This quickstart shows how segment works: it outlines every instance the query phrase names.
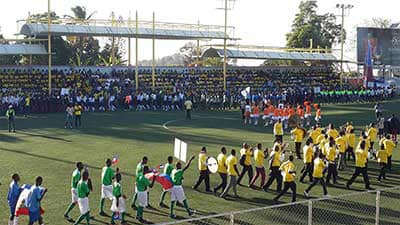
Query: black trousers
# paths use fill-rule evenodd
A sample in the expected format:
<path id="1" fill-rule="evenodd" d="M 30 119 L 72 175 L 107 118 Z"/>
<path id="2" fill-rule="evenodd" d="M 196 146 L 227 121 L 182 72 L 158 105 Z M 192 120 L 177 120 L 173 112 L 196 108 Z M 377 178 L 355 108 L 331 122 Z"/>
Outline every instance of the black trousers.
<path id="1" fill-rule="evenodd" d="M 9 120 L 8 118 L 8 131 L 10 132 L 15 131 L 15 119 L 14 118 L 10 118 Z"/>
<path id="2" fill-rule="evenodd" d="M 81 127 L 81 115 L 75 115 L 75 126 L 76 128 Z"/>
<path id="3" fill-rule="evenodd" d="M 313 178 L 313 182 L 310 185 L 305 191 L 308 193 L 316 184 L 320 183 L 322 185 L 323 189 L 323 194 L 326 195 L 328 194 L 326 184 L 323 178 L 323 177 L 319 178 Z"/>
<path id="4" fill-rule="evenodd" d="M 218 186 L 214 187 L 214 192 L 216 192 L 221 189 L 221 190 L 225 190 L 225 189 L 227 185 L 227 174 L 225 173 L 226 174 L 222 173 L 219 173 L 221 180 L 221 182 Z"/>
<path id="5" fill-rule="evenodd" d="M 275 137 L 276 141 L 280 141 L 282 144 L 283 140 L 283 135 L 275 135 Z"/>
<path id="6" fill-rule="evenodd" d="M 237 181 L 237 184 L 241 184 L 240 183 L 242 179 L 246 173 L 246 172 L 248 173 L 249 183 L 249 185 L 253 177 L 253 169 L 251 165 L 244 165 Z"/>
<path id="7" fill-rule="evenodd" d="M 312 163 L 306 163 L 304 166 L 303 173 L 300 179 L 300 182 L 303 182 L 306 176 L 308 175 L 309 177 L 310 182 L 312 182 L 313 178 L 312 174 L 313 172 L 313 167 Z"/>
<path id="8" fill-rule="evenodd" d="M 353 149 L 354 151 L 353 147 L 348 147 L 346 151 L 348 161 L 349 160 L 352 158 L 354 161 L 355 159 L 355 155 Z"/>
<path id="9" fill-rule="evenodd" d="M 363 176 L 365 187 L 367 189 L 371 188 L 370 187 L 369 179 L 367 169 L 367 167 L 357 167 L 356 166 L 355 171 L 351 178 L 347 183 L 348 186 L 350 186 L 359 175 L 362 174 Z"/>
<path id="10" fill-rule="evenodd" d="M 386 179 L 386 174 L 387 164 L 385 163 L 380 163 L 380 173 L 378 177 L 379 182 L 382 178 L 385 179 Z"/>
<path id="11" fill-rule="evenodd" d="M 186 112 L 186 120 L 191 120 L 191 109 L 187 109 Z"/>
<path id="12" fill-rule="evenodd" d="M 296 155 L 298 159 L 301 159 L 301 142 L 295 142 L 295 145 Z"/>
<path id="13" fill-rule="evenodd" d="M 282 177 L 281 173 L 279 169 L 279 167 L 271 167 L 271 169 L 267 183 L 263 186 L 264 191 L 267 191 L 275 179 L 277 180 L 277 190 L 279 193 L 282 189 Z"/>
<path id="14" fill-rule="evenodd" d="M 204 181 L 205 183 L 205 189 L 208 193 L 210 190 L 210 180 L 209 171 L 207 170 L 204 170 L 200 171 L 200 174 L 198 179 L 193 187 L 195 189 L 197 189 L 200 184 Z"/>
<path id="15" fill-rule="evenodd" d="M 283 195 L 290 189 L 291 189 L 292 193 L 292 202 L 295 202 L 296 200 L 296 184 L 293 180 L 292 182 L 284 182 L 284 187 L 282 191 L 278 194 L 279 195 L 275 197 L 275 200 L 277 200 Z"/>
<path id="16" fill-rule="evenodd" d="M 338 182 L 337 181 L 338 172 L 337 170 L 336 163 L 329 162 L 328 165 L 328 173 L 326 179 L 326 183 L 330 184 L 329 183 L 332 176 L 333 182 L 334 183 Z"/>
<path id="17" fill-rule="evenodd" d="M 392 156 L 388 156 L 388 161 L 387 168 L 388 170 L 392 170 Z"/>

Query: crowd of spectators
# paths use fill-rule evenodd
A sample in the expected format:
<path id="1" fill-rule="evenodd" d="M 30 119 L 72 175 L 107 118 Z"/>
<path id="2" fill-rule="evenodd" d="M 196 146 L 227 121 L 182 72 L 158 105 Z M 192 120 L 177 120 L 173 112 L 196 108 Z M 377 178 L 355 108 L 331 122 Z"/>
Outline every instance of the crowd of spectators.
<path id="1" fill-rule="evenodd" d="M 105 68 L 91 67 L 83 68 L 57 67 L 52 70 L 52 95 L 48 96 L 48 75 L 46 67 L 16 67 L 0 68 L 0 111 L 5 111 L 10 104 L 14 105 L 18 113 L 35 113 L 58 112 L 65 111 L 66 105 L 78 103 L 83 106 L 85 111 L 113 111 L 118 109 L 155 110 L 182 110 L 184 99 L 189 98 L 193 101 L 195 107 L 203 109 L 215 109 L 220 110 L 240 107 L 240 102 L 244 98 L 241 91 L 247 87 L 251 88 L 250 94 L 246 97 L 256 102 L 266 100 L 273 102 L 285 102 L 295 104 L 303 102 L 305 99 L 324 103 L 333 102 L 366 101 L 374 101 L 394 96 L 394 90 L 385 88 L 357 89 L 348 87 L 344 89 L 338 89 L 339 77 L 330 67 L 320 66 L 316 67 L 258 67 L 254 68 L 246 67 L 233 67 L 228 70 L 227 83 L 227 91 L 223 92 L 223 74 L 221 68 L 176 68 L 168 67 L 156 69 L 155 90 L 152 89 L 152 72 L 150 68 L 140 68 L 139 73 L 139 89 L 135 90 L 135 72 L 133 68 L 124 67 L 112 68 Z"/>

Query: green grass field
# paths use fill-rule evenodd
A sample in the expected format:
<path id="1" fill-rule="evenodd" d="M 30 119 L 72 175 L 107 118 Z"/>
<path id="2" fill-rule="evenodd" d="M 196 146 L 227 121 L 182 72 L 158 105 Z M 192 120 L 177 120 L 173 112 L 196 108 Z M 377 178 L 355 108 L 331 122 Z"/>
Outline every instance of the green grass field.
<path id="1" fill-rule="evenodd" d="M 242 128 L 239 112 L 231 111 L 229 112 L 194 112 L 194 118 L 191 122 L 184 121 L 184 112 L 141 112 L 87 113 L 83 115 L 83 129 L 63 129 L 64 114 L 33 115 L 28 118 L 17 118 L 17 134 L 9 134 L 6 130 L 6 119 L 0 119 L 0 157 L 1 161 L 0 212 L 0 224 L 6 224 L 8 216 L 6 196 L 11 174 L 16 172 L 21 175 L 21 183 L 33 183 L 35 176 L 40 175 L 44 177 L 43 187 L 47 187 L 49 191 L 42 204 L 46 211 L 44 217 L 46 224 L 60 225 L 69 224 L 62 216 L 70 201 L 70 176 L 76 161 L 82 161 L 90 167 L 90 172 L 94 187 L 94 191 L 90 197 L 91 212 L 95 217 L 91 224 L 107 224 L 110 218 L 98 216 L 100 189 L 100 173 L 105 159 L 117 154 L 121 157 L 118 165 L 123 173 L 123 182 L 124 192 L 129 198 L 129 204 L 133 195 L 135 166 L 144 154 L 148 156 L 150 165 L 154 167 L 165 162 L 167 156 L 172 154 L 174 136 L 188 142 L 190 154 L 197 154 L 202 146 L 206 146 L 210 155 L 216 156 L 222 146 L 239 150 L 241 143 L 246 142 L 254 145 L 260 141 L 265 146 L 271 147 L 272 129 L 261 127 Z M 185 174 L 184 188 L 191 207 L 197 211 L 196 217 L 200 216 L 272 205 L 273 192 L 254 191 L 244 187 L 239 187 L 240 200 L 228 201 L 190 189 L 197 177 L 197 160 Z M 353 104 L 349 105 L 329 105 L 323 107 L 325 125 L 329 122 L 339 125 L 346 121 L 353 121 L 357 129 L 361 129 L 375 119 L 371 104 Z M 370 162 L 370 177 L 373 188 L 384 188 L 398 186 L 400 182 L 400 154 L 397 148 L 394 154 L 394 171 L 388 175 L 388 182 L 376 183 L 377 166 L 375 162 Z M 160 185 L 155 185 L 150 194 L 150 202 L 157 210 L 145 210 L 145 218 L 154 223 L 172 221 L 167 217 L 169 210 L 157 208 L 161 189 Z M 394 100 L 383 105 L 387 112 L 398 112 L 400 100 Z M 341 187 L 328 187 L 329 195 L 339 195 L 353 192 Z M 387 206 L 394 215 L 400 215 L 399 194 L 396 203 Z M 336 210 L 343 219 L 345 215 L 351 214 L 354 207 L 348 206 Z M 345 183 L 343 178 L 348 179 L 353 171 L 351 167 L 339 174 L 341 183 Z M 304 200 L 302 193 L 307 186 L 298 182 L 298 200 Z M 290 224 L 292 220 L 284 217 L 273 220 L 279 224 Z M 361 176 L 352 187 L 359 191 L 363 188 Z M 317 187 L 311 192 L 314 197 L 322 196 L 322 189 Z M 219 182 L 219 175 L 211 175 L 212 186 Z M 183 218 L 187 217 L 182 208 L 177 208 L 177 215 Z M 70 216 L 77 218 L 79 209 L 75 208 Z M 290 149 L 295 147 L 287 134 L 284 139 L 291 143 Z M 129 224 L 138 223 L 133 217 L 128 217 Z M 284 196 L 280 201 L 285 202 L 290 201 L 290 196 Z M 296 161 L 298 172 L 302 166 L 302 161 Z M 168 121 L 172 121 L 165 130 L 162 125 Z M 109 214 L 110 201 L 106 201 L 106 209 Z M 355 224 L 368 224 L 366 220 L 352 223 Z M 127 212 L 134 216 L 136 212 L 129 208 Z M 19 224 L 28 224 L 24 217 Z M 332 202 L 325 207 L 336 208 Z M 363 203 L 364 199 L 360 198 L 357 202 Z M 258 225 L 263 222 L 253 222 Z M 246 177 L 243 183 L 247 183 Z M 165 200 L 169 201 L 169 195 Z M 240 224 L 252 224 L 248 222 Z M 201 186 L 200 191 L 205 189 Z"/>

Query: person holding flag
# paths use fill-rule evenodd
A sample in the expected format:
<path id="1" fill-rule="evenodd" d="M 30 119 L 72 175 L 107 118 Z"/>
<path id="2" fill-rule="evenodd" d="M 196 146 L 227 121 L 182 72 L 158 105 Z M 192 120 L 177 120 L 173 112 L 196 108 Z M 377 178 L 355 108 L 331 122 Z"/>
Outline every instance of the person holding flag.
<path id="1" fill-rule="evenodd" d="M 87 225 L 91 224 L 90 223 L 90 214 L 89 201 L 88 197 L 91 191 L 91 183 L 89 178 L 89 174 L 87 170 L 85 170 L 82 174 L 82 176 L 80 180 L 77 185 L 78 199 L 78 204 L 80 212 L 80 215 L 74 224 L 75 225 L 77 225 L 85 219 L 86 219 Z"/>
<path id="2" fill-rule="evenodd" d="M 144 207 L 148 207 L 148 188 L 152 188 L 156 180 L 156 175 L 153 176 L 153 179 L 151 183 L 150 183 L 149 179 L 146 178 L 145 174 L 149 172 L 150 172 L 149 166 L 145 165 L 144 165 L 142 170 L 136 177 L 136 186 L 137 190 L 136 194 L 137 196 L 137 200 L 139 205 L 137 209 L 137 214 L 136 218 L 139 222 L 144 223 L 145 221 L 143 218 Z"/>
<path id="3" fill-rule="evenodd" d="M 113 184 L 113 197 L 111 209 L 112 213 L 111 220 L 111 225 L 115 225 L 115 220 L 118 218 L 122 219 L 121 220 L 121 224 L 125 224 L 126 223 L 125 218 L 126 212 L 125 214 L 126 209 L 125 204 L 125 200 L 127 199 L 125 195 L 123 195 L 121 183 L 122 177 L 121 173 L 120 173 L 118 168 L 117 167 L 115 178 L 115 180 Z"/>
<path id="4" fill-rule="evenodd" d="M 163 173 L 170 177 L 171 177 L 172 172 L 174 168 L 173 163 L 173 158 L 172 156 L 168 156 L 167 161 L 168 162 L 164 165 L 164 169 Z M 166 195 L 170 190 L 165 190 L 163 189 L 160 199 L 159 206 L 162 207 L 166 208 L 168 206 L 164 204 L 164 200 Z"/>
<path id="5" fill-rule="evenodd" d="M 73 171 L 71 179 L 71 190 L 72 200 L 65 213 L 64 214 L 64 218 L 68 220 L 68 221 L 72 221 L 73 220 L 69 218 L 69 214 L 78 202 L 78 195 L 77 186 L 79 182 L 81 179 L 81 172 L 83 169 L 83 163 L 81 162 L 77 162 L 76 165 L 76 169 Z"/>
<path id="6" fill-rule="evenodd" d="M 177 218 L 174 214 L 174 207 L 176 202 L 179 202 L 184 205 L 185 208 L 189 216 L 193 215 L 194 212 L 189 208 L 184 192 L 182 185 L 183 177 L 184 172 L 190 167 L 190 165 L 195 158 L 195 156 L 192 156 L 189 161 L 184 168 L 182 168 L 182 164 L 179 162 L 176 163 L 176 169 L 173 169 L 172 174 L 173 187 L 171 193 L 170 217 L 171 218 Z"/>
<path id="7" fill-rule="evenodd" d="M 18 184 L 18 183 L 20 180 L 20 178 L 18 174 L 13 174 L 12 176 L 12 180 L 9 186 L 8 194 L 7 195 L 7 199 L 10 210 L 10 215 L 8 225 L 13 225 L 15 216 L 16 208 L 18 200 L 19 197 L 22 190 Z"/>
<path id="8" fill-rule="evenodd" d="M 148 157 L 146 156 L 144 156 L 141 161 L 137 164 L 135 174 L 136 179 L 140 174 L 144 173 L 143 172 L 144 165 L 145 166 L 146 166 L 148 162 Z M 137 197 L 138 197 L 137 192 L 137 186 L 135 183 L 135 192 L 131 206 L 131 208 L 136 209 L 137 209 L 136 205 Z"/>
<path id="9" fill-rule="evenodd" d="M 43 181 L 42 177 L 38 176 L 35 181 L 35 185 L 31 187 L 30 197 L 28 199 L 29 217 L 29 221 L 28 225 L 32 225 L 36 222 L 37 222 L 41 225 L 43 224 L 43 219 L 41 215 L 41 202 L 47 191 L 47 189 L 42 190 L 44 189 L 41 187 Z"/>
<path id="10" fill-rule="evenodd" d="M 111 169 L 112 164 L 112 160 L 110 159 L 106 159 L 105 164 L 106 165 L 102 168 L 101 181 L 102 179 L 101 191 L 100 208 L 99 215 L 103 216 L 107 216 L 107 215 L 104 211 L 104 207 L 105 199 L 107 198 L 111 200 L 113 199 L 112 189 L 113 190 L 112 182 L 115 177 L 115 174 L 112 168 Z"/>

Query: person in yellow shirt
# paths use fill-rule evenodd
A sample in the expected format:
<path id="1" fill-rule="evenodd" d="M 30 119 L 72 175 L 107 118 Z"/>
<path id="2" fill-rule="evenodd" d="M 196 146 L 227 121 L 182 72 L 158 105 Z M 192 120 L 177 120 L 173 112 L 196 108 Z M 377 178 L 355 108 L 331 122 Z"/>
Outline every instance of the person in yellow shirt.
<path id="1" fill-rule="evenodd" d="M 297 125 L 296 128 L 291 131 L 291 134 L 294 140 L 295 144 L 295 148 L 297 159 L 301 159 L 301 147 L 302 141 L 305 135 L 305 133 L 304 129 L 299 126 L 301 125 Z"/>
<path id="2" fill-rule="evenodd" d="M 328 146 L 327 147 L 326 158 L 328 162 L 328 170 L 326 178 L 326 184 L 329 185 L 330 183 L 330 179 L 332 176 L 333 182 L 334 184 L 338 184 L 337 181 L 338 173 L 336 163 L 336 149 L 335 140 L 331 137 L 330 137 Z"/>
<path id="3" fill-rule="evenodd" d="M 331 124 L 333 123 L 329 124 L 327 134 L 334 139 L 335 139 L 339 136 L 339 132 L 335 129 L 333 124 Z"/>
<path id="4" fill-rule="evenodd" d="M 184 103 L 184 105 L 186 109 L 186 120 L 191 120 L 191 113 L 193 104 L 191 100 L 189 99 L 187 99 Z"/>
<path id="5" fill-rule="evenodd" d="M 219 174 L 221 179 L 221 183 L 213 189 L 214 194 L 216 194 L 218 190 L 225 190 L 225 189 L 227 185 L 227 172 L 226 159 L 227 161 L 226 152 L 226 148 L 222 146 L 220 154 L 217 156 L 218 168 L 218 174 Z"/>
<path id="6" fill-rule="evenodd" d="M 362 141 L 358 147 L 355 153 L 356 159 L 355 171 L 351 178 L 347 183 L 346 186 L 349 190 L 351 185 L 359 175 L 362 174 L 363 176 L 365 187 L 366 189 L 371 190 L 370 184 L 369 181 L 367 166 L 368 150 L 366 146 L 366 141 Z"/>
<path id="7" fill-rule="evenodd" d="M 329 138 L 328 134 L 322 134 L 322 138 L 320 135 L 319 140 L 319 150 L 321 153 L 321 154 L 325 156 L 327 153 L 327 148 L 329 144 Z"/>
<path id="8" fill-rule="evenodd" d="M 312 182 L 313 178 L 312 175 L 313 167 L 312 169 L 313 153 L 313 143 L 312 138 L 309 138 L 306 142 L 305 146 L 303 148 L 303 156 L 304 166 L 302 170 L 302 175 L 299 181 L 303 183 L 306 176 L 308 175 L 309 177 L 310 182 Z"/>
<path id="9" fill-rule="evenodd" d="M 204 180 L 205 184 L 205 190 L 207 193 L 211 193 L 210 186 L 210 177 L 209 175 L 210 173 L 207 167 L 206 162 L 208 158 L 207 153 L 206 147 L 202 147 L 202 148 L 199 154 L 198 166 L 199 172 L 200 174 L 198 179 L 192 188 L 196 191 L 198 187 Z"/>
<path id="10" fill-rule="evenodd" d="M 347 141 L 346 143 L 345 133 L 344 131 L 340 131 L 339 133 L 339 137 L 337 137 L 335 141 L 336 143 L 336 145 L 339 151 L 338 169 L 339 170 L 344 170 L 344 169 L 346 165 L 345 159 L 345 155 L 347 147 Z"/>
<path id="11" fill-rule="evenodd" d="M 74 107 L 75 124 L 76 129 L 77 128 L 81 127 L 81 117 L 83 109 L 82 106 L 77 103 L 76 103 Z"/>
<path id="12" fill-rule="evenodd" d="M 374 144 L 377 139 L 378 131 L 375 127 L 375 123 L 371 123 L 369 128 L 367 132 L 367 136 L 370 142 L 370 146 L 369 150 L 373 150 L 374 148 Z"/>
<path id="13" fill-rule="evenodd" d="M 283 125 L 281 119 L 277 119 L 279 120 L 274 124 L 273 131 L 275 136 L 275 140 L 278 141 L 283 142 Z"/>
<path id="14" fill-rule="evenodd" d="M 356 136 L 354 132 L 354 129 L 353 129 L 349 131 L 350 132 L 346 134 L 347 146 L 346 152 L 347 154 L 347 160 L 350 160 L 352 158 L 353 162 L 355 160 L 355 156 L 354 152 L 356 145 Z"/>
<path id="15" fill-rule="evenodd" d="M 249 187 L 254 188 L 254 184 L 260 175 L 261 177 L 261 181 L 260 188 L 264 187 L 266 176 L 264 164 L 264 159 L 266 158 L 268 151 L 268 149 L 267 149 L 263 151 L 262 148 L 262 144 L 260 143 L 256 145 L 258 146 L 257 147 L 254 152 L 254 157 L 255 163 L 256 173 L 251 182 L 249 186 Z"/>
<path id="16" fill-rule="evenodd" d="M 388 134 L 383 142 L 384 147 L 387 152 L 388 157 L 387 168 L 390 172 L 392 168 L 392 157 L 393 151 L 396 146 L 392 139 L 391 138 Z"/>
<path id="17" fill-rule="evenodd" d="M 263 187 L 263 191 L 267 192 L 269 188 L 272 184 L 275 179 L 277 180 L 277 192 L 280 192 L 282 188 L 282 176 L 279 170 L 279 169 L 281 165 L 281 155 L 283 151 L 283 150 L 282 148 L 281 150 L 279 145 L 275 145 L 275 147 L 271 153 L 270 154 L 269 167 L 270 171 L 269 178 L 267 182 Z"/>
<path id="18" fill-rule="evenodd" d="M 314 126 L 313 126 L 311 131 L 309 132 L 309 136 L 312 140 L 313 145 L 317 145 L 318 144 L 317 139 L 320 134 L 321 134 L 321 130 L 317 129 L 319 127 L 316 125 Z"/>
<path id="19" fill-rule="evenodd" d="M 237 177 L 239 173 L 237 166 L 237 161 L 238 161 L 236 157 L 236 152 L 233 148 L 231 151 L 231 155 L 227 158 L 226 162 L 227 168 L 227 173 L 230 179 L 228 184 L 223 192 L 220 196 L 221 198 L 225 198 L 231 188 L 233 189 L 234 195 L 237 199 L 238 198 L 237 189 Z"/>
<path id="20" fill-rule="evenodd" d="M 253 177 L 253 172 L 252 163 L 251 159 L 253 155 L 253 149 L 249 147 L 250 146 L 246 143 L 243 143 L 242 148 L 240 151 L 241 156 L 240 161 L 240 165 L 242 165 L 242 169 L 241 173 L 238 178 L 237 183 L 238 185 L 242 185 L 240 183 L 246 173 L 248 174 L 248 184 L 250 184 Z"/>
<path id="21" fill-rule="evenodd" d="M 323 194 L 324 196 L 328 196 L 328 193 L 325 181 L 324 180 L 324 176 L 325 164 L 324 159 L 325 161 L 325 156 L 322 155 L 321 152 L 316 152 L 314 156 L 315 156 L 315 158 L 313 162 L 313 181 L 304 192 L 304 196 L 307 198 L 309 197 L 309 193 L 314 186 L 319 183 L 323 188 Z"/>
<path id="22" fill-rule="evenodd" d="M 377 180 L 380 181 L 381 181 L 382 177 L 385 181 L 386 179 L 386 171 L 388 159 L 388 155 L 384 145 L 381 145 L 380 148 L 380 150 L 378 150 L 376 155 L 377 157 L 377 161 L 380 167 L 380 173 Z"/>
<path id="23" fill-rule="evenodd" d="M 292 202 L 296 202 L 296 194 L 297 196 L 296 190 L 295 175 L 296 173 L 295 168 L 295 164 L 293 163 L 294 157 L 293 155 L 289 155 L 289 160 L 285 162 L 280 166 L 280 170 L 283 174 L 283 178 L 284 186 L 283 190 L 273 199 L 275 202 L 279 200 L 280 197 L 286 193 L 290 189 L 291 189 L 292 195 Z"/>

